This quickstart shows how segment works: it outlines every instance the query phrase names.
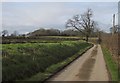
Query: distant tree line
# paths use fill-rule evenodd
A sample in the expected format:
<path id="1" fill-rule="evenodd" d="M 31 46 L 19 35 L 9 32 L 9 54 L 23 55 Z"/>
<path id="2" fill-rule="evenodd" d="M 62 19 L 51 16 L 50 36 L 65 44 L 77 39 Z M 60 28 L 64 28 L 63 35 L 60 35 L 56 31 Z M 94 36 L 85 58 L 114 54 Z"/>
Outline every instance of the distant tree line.
<path id="1" fill-rule="evenodd" d="M 78 36 L 82 34 L 78 33 L 80 32 L 70 29 L 67 30 L 61 31 L 57 29 L 44 29 L 42 28 L 40 29 L 27 34 L 27 36 L 30 36 L 28 37 L 33 36 Z"/>
<path id="2" fill-rule="evenodd" d="M 62 31 L 61 31 L 57 29 L 47 29 L 41 28 L 39 29 L 34 31 L 27 34 L 19 34 L 19 32 L 18 31 L 14 31 L 12 34 L 8 34 L 10 33 L 6 30 L 4 30 L 1 32 L 1 36 L 4 37 L 33 37 L 46 36 L 82 36 L 84 35 L 77 30 L 69 29 Z M 97 31 L 93 31 L 91 35 L 93 37 L 97 37 Z"/>
<path id="3" fill-rule="evenodd" d="M 7 36 L 11 37 L 9 36 L 13 37 L 20 36 L 19 32 L 17 31 L 15 31 L 11 34 L 9 34 L 8 30 L 2 30 L 4 31 L 0 32 L 0 36 L 5 37 L 9 37 Z"/>

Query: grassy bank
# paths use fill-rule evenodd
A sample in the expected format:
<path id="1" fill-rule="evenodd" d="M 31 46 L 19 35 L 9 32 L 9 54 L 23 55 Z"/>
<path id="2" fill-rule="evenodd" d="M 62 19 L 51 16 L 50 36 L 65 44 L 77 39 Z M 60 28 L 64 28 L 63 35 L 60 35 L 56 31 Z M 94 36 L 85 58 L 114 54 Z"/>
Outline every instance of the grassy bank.
<path id="1" fill-rule="evenodd" d="M 81 52 L 91 45 L 91 44 L 86 43 L 82 41 L 62 41 L 64 42 L 56 43 L 34 43 L 16 44 L 6 44 L 2 46 L 2 61 L 3 69 L 2 67 L 3 76 L 2 74 L 3 80 L 3 81 L 12 80 L 22 80 L 30 78 L 34 80 L 36 80 L 36 77 L 39 77 L 39 80 L 42 80 L 46 78 L 46 76 L 50 75 L 52 73 L 57 69 L 61 68 L 65 64 L 69 62 L 74 59 L 77 55 L 74 55 L 78 52 L 81 51 Z M 36 76 L 36 75 L 38 72 L 40 76 Z"/>
<path id="2" fill-rule="evenodd" d="M 113 59 L 111 54 L 108 49 L 102 46 L 102 49 L 106 63 L 111 76 L 113 82 L 114 81 L 118 81 L 118 64 L 116 63 L 115 62 Z"/>
<path id="3" fill-rule="evenodd" d="M 61 70 L 72 62 L 80 56 L 87 50 L 92 47 L 92 44 L 90 44 L 90 45 L 86 47 L 81 49 L 76 53 L 72 56 L 63 61 L 56 64 L 52 65 L 45 70 L 45 72 L 41 73 L 42 72 L 38 73 L 30 78 L 26 79 L 28 81 L 44 81 L 52 76 Z"/>

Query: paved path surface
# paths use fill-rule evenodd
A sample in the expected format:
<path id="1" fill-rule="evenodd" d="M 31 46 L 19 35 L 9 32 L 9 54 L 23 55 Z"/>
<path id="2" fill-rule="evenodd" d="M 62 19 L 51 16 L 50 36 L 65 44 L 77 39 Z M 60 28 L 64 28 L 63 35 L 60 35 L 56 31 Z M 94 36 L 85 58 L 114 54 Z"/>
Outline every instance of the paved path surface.
<path id="1" fill-rule="evenodd" d="M 90 49 L 75 61 L 65 68 L 50 79 L 47 81 L 107 81 L 109 80 L 107 70 L 105 64 L 105 63 L 102 52 L 100 45 L 96 46 L 97 45 L 93 45 L 95 46 Z"/>
<path id="2" fill-rule="evenodd" d="M 89 80 L 92 81 L 109 81 L 108 72 L 107 70 L 105 61 L 103 57 L 102 51 L 100 45 L 98 45 L 98 53 L 97 53 L 95 65 L 92 72 Z"/>

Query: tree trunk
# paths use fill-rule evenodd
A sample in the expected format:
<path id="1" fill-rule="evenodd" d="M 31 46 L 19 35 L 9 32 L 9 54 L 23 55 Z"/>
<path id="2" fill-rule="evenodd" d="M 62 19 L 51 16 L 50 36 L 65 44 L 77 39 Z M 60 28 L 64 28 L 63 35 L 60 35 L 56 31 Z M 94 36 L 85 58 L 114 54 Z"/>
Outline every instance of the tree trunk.
<path id="1" fill-rule="evenodd" d="M 89 36 L 86 36 L 86 42 L 88 42 L 88 40 Z"/>

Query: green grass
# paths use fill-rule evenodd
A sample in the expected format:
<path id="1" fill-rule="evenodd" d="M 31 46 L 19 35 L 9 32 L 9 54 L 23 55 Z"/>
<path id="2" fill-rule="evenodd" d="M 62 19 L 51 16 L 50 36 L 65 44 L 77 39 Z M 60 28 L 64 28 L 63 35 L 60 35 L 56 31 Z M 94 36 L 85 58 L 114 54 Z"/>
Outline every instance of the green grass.
<path id="1" fill-rule="evenodd" d="M 113 82 L 114 81 L 118 81 L 118 64 L 116 63 L 115 62 L 112 58 L 112 56 L 108 49 L 103 47 L 102 48 L 102 49 L 106 63 L 111 76 Z"/>
<path id="2" fill-rule="evenodd" d="M 53 43 L 63 41 L 67 40 L 65 41 L 74 41 L 83 39 L 79 36 L 39 36 L 37 37 L 7 37 L 3 38 L 2 42 L 3 44 L 7 44 L 14 43 L 12 44 L 19 43 L 49 43 L 49 42 Z"/>
<path id="3" fill-rule="evenodd" d="M 49 78 L 49 76 L 58 71 L 71 62 L 76 58 L 79 56 L 88 49 L 93 45 L 91 45 L 83 49 L 79 50 L 79 52 L 78 52 L 72 56 L 63 61 L 56 64 L 54 64 L 47 68 L 44 73 L 39 72 L 41 73 L 38 73 L 30 78 L 26 79 L 28 81 L 43 81 L 48 78 Z"/>
<path id="4" fill-rule="evenodd" d="M 40 73 L 39 79 L 41 80 L 45 79 L 46 75 L 47 77 L 49 73 L 51 74 L 53 72 L 57 69 L 58 69 L 63 65 L 69 62 L 74 59 L 69 59 L 71 56 L 76 57 L 76 55 L 75 54 L 81 50 L 81 51 L 85 49 L 91 45 L 91 44 L 81 41 L 62 41 L 64 42 L 56 43 L 34 43 L 16 44 L 6 44 L 2 45 L 2 61 L 3 69 L 2 67 L 3 76 L 2 74 L 3 79 L 2 79 L 3 81 L 16 80 L 22 80 L 27 79 L 32 77 L 38 73 Z M 39 76 L 35 76 L 36 78 Z M 75 56 L 73 56 L 74 54 Z M 62 65 L 61 64 L 62 61 Z M 45 78 L 44 76 L 45 74 Z M 63 62 L 64 61 L 66 62 Z"/>

